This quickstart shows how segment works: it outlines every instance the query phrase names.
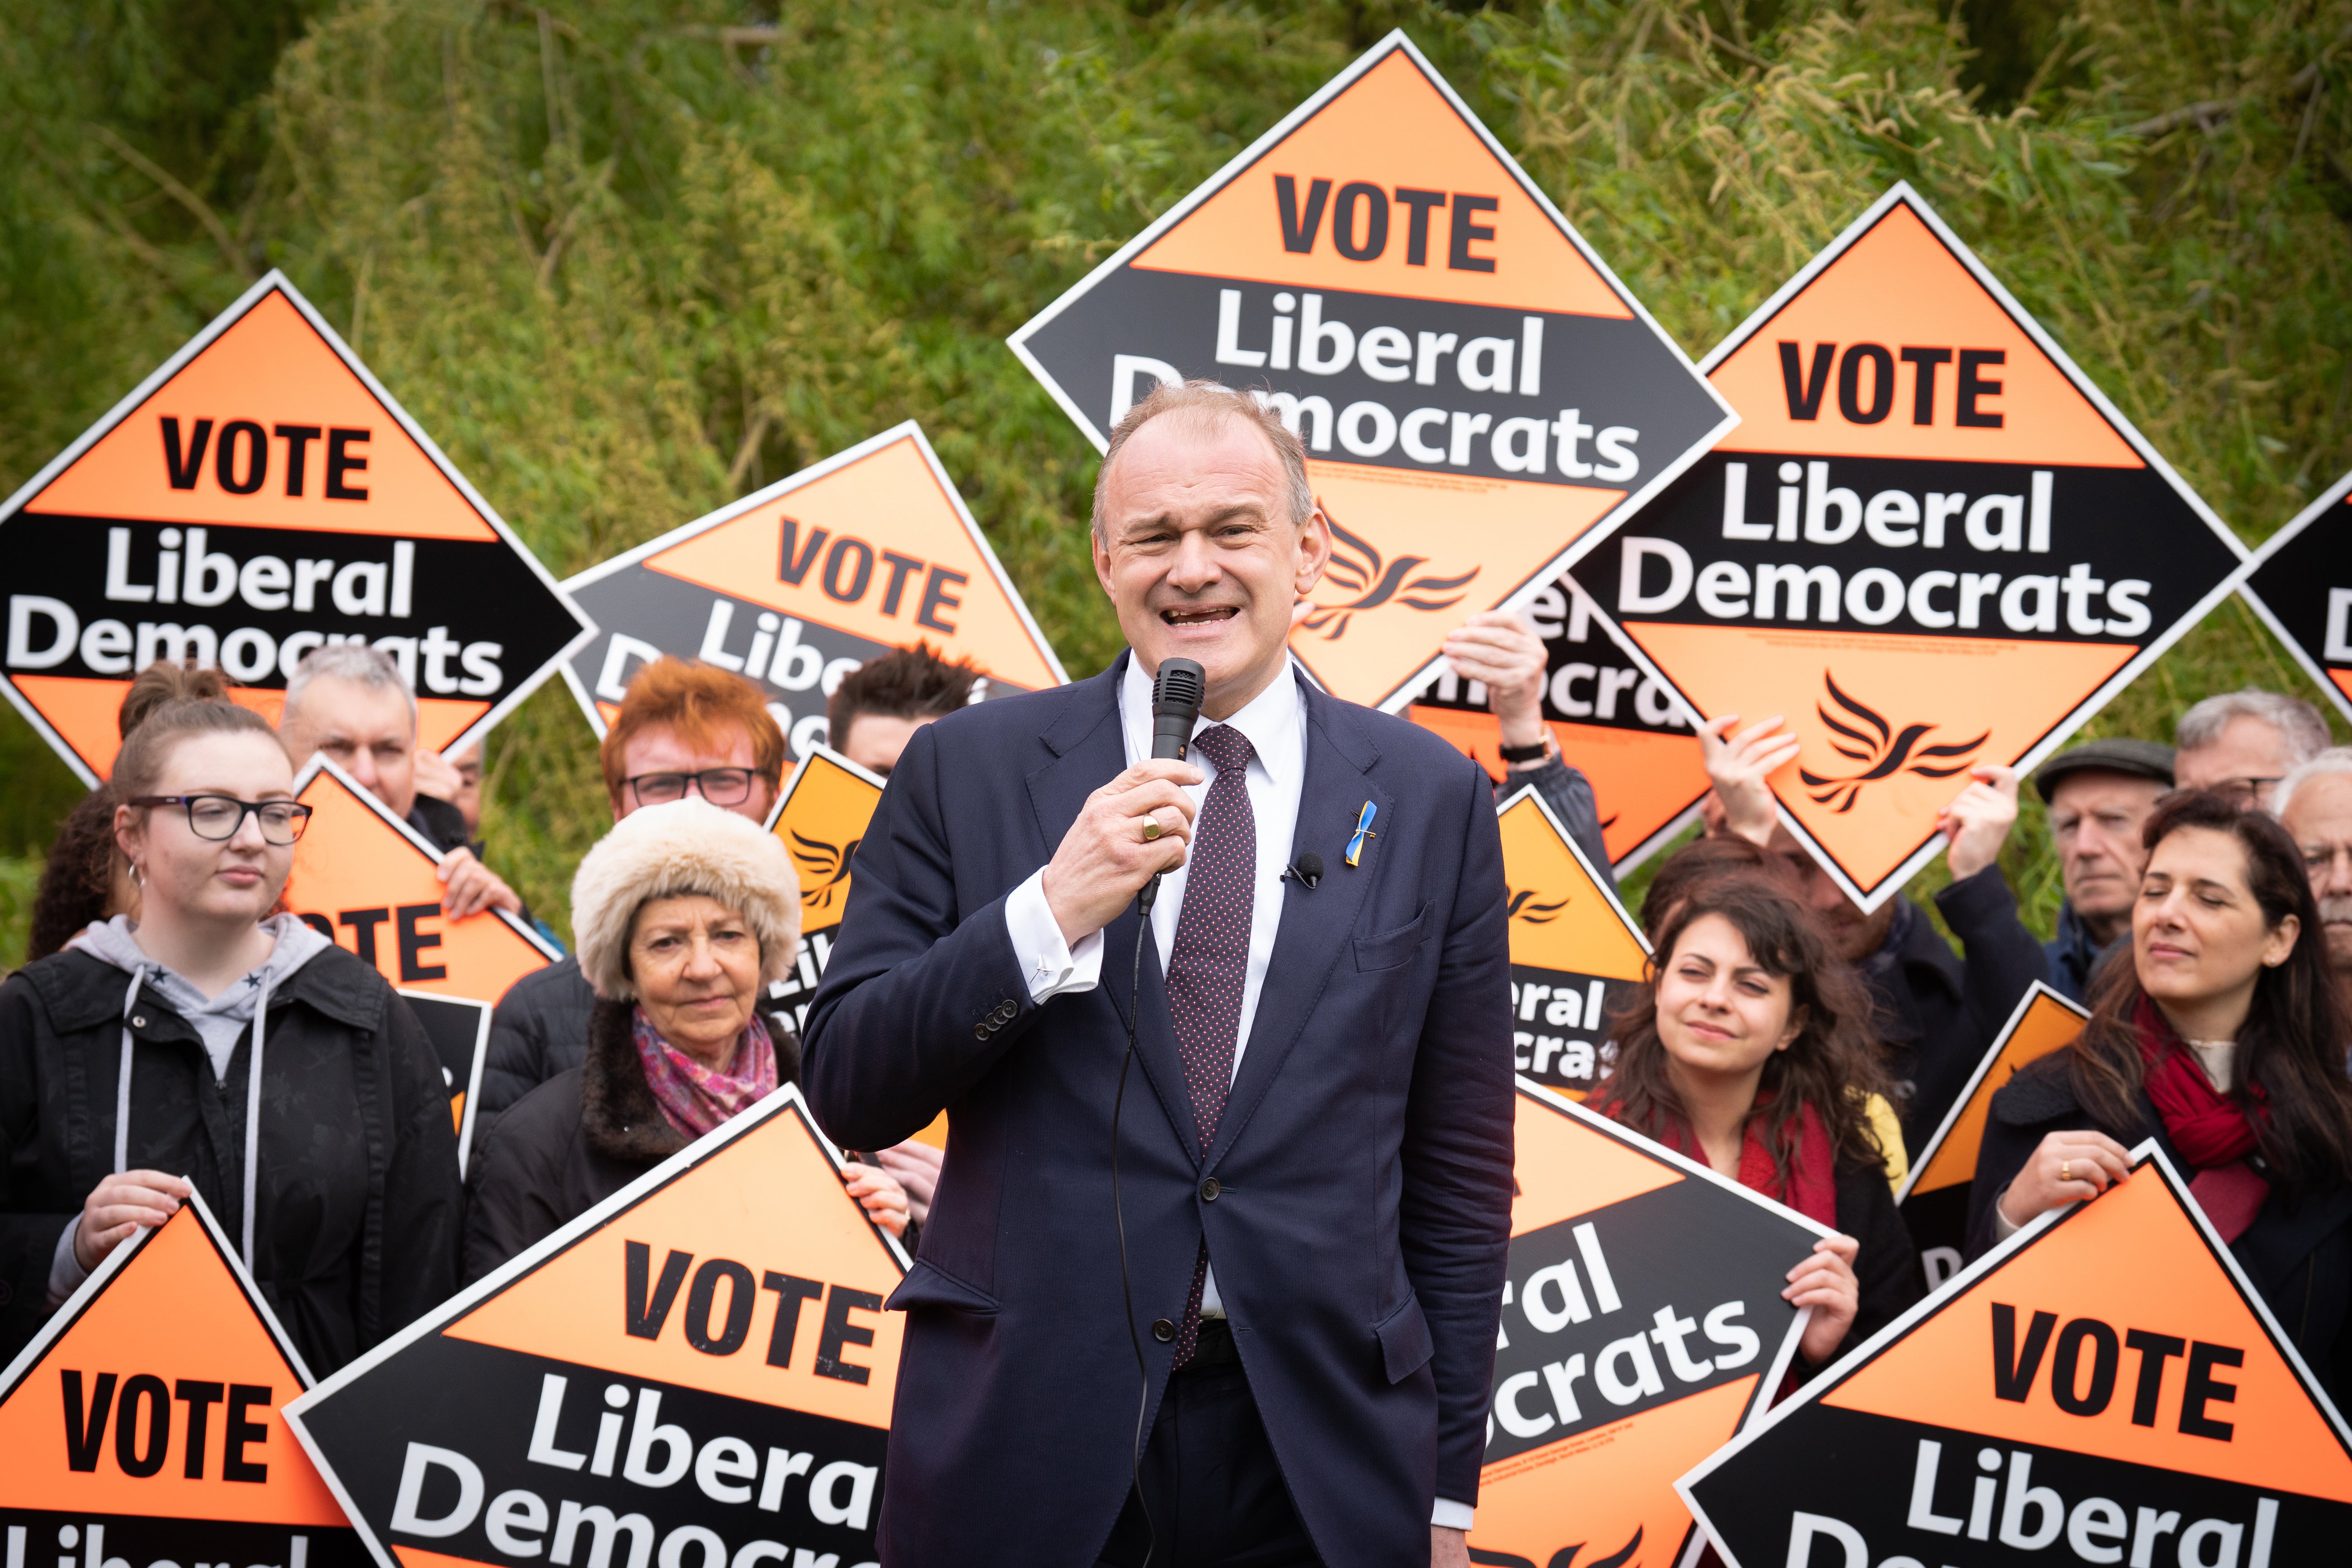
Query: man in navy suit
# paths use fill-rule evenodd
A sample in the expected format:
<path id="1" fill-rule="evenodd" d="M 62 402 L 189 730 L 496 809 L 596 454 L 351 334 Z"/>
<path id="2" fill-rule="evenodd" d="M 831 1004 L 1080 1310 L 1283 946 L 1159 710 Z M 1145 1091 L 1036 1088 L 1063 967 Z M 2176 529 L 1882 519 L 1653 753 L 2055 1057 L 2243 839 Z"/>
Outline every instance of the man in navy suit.
<path id="1" fill-rule="evenodd" d="M 916 1267 L 888 1304 L 908 1313 L 883 1492 L 881 1554 L 895 1568 L 988 1563 L 1249 1568 L 1466 1563 L 1508 1241 L 1514 1115 L 1504 879 L 1493 798 L 1482 771 L 1428 731 L 1317 692 L 1287 658 L 1292 605 L 1318 582 L 1331 545 L 1297 438 L 1242 395 L 1198 382 L 1154 393 L 1116 428 L 1095 494 L 1094 561 L 1131 648 L 1091 680 L 961 710 L 916 733 L 858 850 L 847 912 L 806 1027 L 803 1080 L 818 1118 L 847 1147 L 888 1147 L 948 1111 L 947 1159 Z M 1187 763 L 1150 760 L 1150 680 L 1169 657 L 1198 660 L 1208 688 Z M 1317 886 L 1282 873 L 1311 851 L 1324 866 Z M 1145 942 L 1138 892 L 1165 872 Z M 1112 1205 L 1114 1132 L 1126 1260 Z M 1135 1064 L 1113 1121 L 1131 1025 Z"/>

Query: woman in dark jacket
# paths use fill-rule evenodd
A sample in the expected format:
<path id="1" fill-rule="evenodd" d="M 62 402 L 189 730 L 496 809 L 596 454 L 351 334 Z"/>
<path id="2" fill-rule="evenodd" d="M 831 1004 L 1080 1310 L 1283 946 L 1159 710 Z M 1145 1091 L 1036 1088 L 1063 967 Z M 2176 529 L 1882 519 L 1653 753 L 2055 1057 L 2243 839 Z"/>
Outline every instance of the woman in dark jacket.
<path id="1" fill-rule="evenodd" d="M 2190 1183 L 2191 1194 L 2317 1376 L 2339 1403 L 2352 1388 L 2352 1076 L 2347 1076 L 2346 1019 L 2327 966 L 2318 911 L 2294 841 L 2274 819 L 2210 792 L 2182 792 L 2162 801 L 2143 828 L 2150 856 L 2133 912 L 2132 963 L 2105 964 L 2093 984 L 2093 1015 L 2074 1044 L 2021 1071 L 1992 1098 L 1971 1196 L 1970 1257 L 1978 1256 L 2043 1212 L 2097 1195 L 2127 1173 L 2127 1149 L 2152 1138 Z"/>
<path id="2" fill-rule="evenodd" d="M 772 1031 L 760 1005 L 767 986 L 790 969 L 798 951 L 798 879 L 781 841 L 747 819 L 690 797 L 630 813 L 583 860 L 572 887 L 572 919 L 582 972 L 596 992 L 583 1065 L 542 1082 L 501 1115 L 473 1162 L 464 1263 L 467 1282 L 480 1279 L 797 1076 L 798 1040 Z M 887 1173 L 853 1162 L 844 1177 L 875 1222 L 898 1236 L 908 1232 L 907 1194 Z"/>
<path id="3" fill-rule="evenodd" d="M 1614 1068 L 1587 1101 L 1591 1107 L 1838 1231 L 1790 1269 L 1784 1299 L 1813 1311 L 1800 1342 L 1801 1379 L 1884 1327 L 1923 1297 L 1925 1284 L 1915 1248 L 1895 1206 L 1867 1100 L 1885 1085 L 1867 1030 L 1872 1004 L 1850 968 L 1833 956 L 1817 924 L 1787 891 L 1757 876 L 1733 874 L 1691 892 L 1661 931 L 1650 980 L 1612 1021 L 1619 1046 Z"/>
<path id="4" fill-rule="evenodd" d="M 292 801 L 290 767 L 272 731 L 255 713 L 223 700 L 192 700 L 163 706 L 127 740 L 113 769 L 117 841 L 142 890 L 141 917 L 90 924 L 63 951 L 25 966 L 0 987 L 0 1359 L 13 1355 L 113 1247 L 201 1192 L 314 1375 L 333 1371 L 446 1295 L 454 1284 L 460 1194 L 454 1137 L 438 1062 L 414 1017 L 378 973 L 289 915 L 264 918 L 278 900 L 308 810 Z"/>

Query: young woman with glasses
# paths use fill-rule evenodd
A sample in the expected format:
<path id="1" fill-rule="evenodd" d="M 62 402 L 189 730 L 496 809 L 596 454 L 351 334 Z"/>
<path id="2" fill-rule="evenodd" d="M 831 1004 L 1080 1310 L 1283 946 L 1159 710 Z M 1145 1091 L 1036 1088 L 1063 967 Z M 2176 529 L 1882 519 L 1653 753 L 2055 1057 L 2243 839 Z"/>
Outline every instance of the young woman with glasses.
<path id="1" fill-rule="evenodd" d="M 413 1016 L 375 970 L 277 908 L 310 812 L 292 798 L 290 766 L 272 731 L 256 714 L 226 700 L 189 700 L 164 707 L 131 733 L 112 769 L 116 841 L 141 891 L 139 917 L 91 922 L 61 951 L 19 969 L 0 990 L 0 1361 L 13 1355 L 110 1250 L 201 1193 L 315 1374 L 331 1372 L 447 1294 L 454 1283 L 460 1198 L 453 1127 L 439 1063 Z"/>

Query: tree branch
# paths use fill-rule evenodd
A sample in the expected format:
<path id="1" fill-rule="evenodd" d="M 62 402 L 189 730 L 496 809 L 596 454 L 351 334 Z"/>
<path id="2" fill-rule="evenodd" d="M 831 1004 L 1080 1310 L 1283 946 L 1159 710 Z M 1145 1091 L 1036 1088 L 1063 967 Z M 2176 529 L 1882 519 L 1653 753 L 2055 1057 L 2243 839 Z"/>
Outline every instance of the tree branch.
<path id="1" fill-rule="evenodd" d="M 233 236 L 212 208 L 195 193 L 165 170 L 138 152 L 110 128 L 91 121 L 89 128 L 121 158 L 153 182 L 199 221 L 215 241 L 230 268 L 249 283 L 257 275 L 236 245 Z"/>

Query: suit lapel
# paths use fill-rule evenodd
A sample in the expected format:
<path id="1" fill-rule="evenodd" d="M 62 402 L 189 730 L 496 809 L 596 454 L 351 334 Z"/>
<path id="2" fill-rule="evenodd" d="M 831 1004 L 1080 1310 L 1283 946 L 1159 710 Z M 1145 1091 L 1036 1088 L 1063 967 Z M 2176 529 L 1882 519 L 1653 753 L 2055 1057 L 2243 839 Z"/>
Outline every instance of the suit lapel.
<path id="1" fill-rule="evenodd" d="M 1072 702 L 1040 738 L 1055 759 L 1029 775 L 1026 781 L 1048 859 L 1093 794 L 1127 767 L 1125 742 L 1118 716 L 1118 695 L 1129 653 L 1123 653 L 1108 670 L 1074 688 Z M 1185 1151 L 1198 1155 L 1189 1096 L 1185 1093 L 1156 943 L 1146 942 L 1142 959 L 1136 1058 Z M 1132 900 L 1103 931 L 1104 952 L 1097 987 L 1108 998 L 1122 1031 L 1132 1024 L 1129 989 L 1141 920 Z"/>
<path id="2" fill-rule="evenodd" d="M 1285 903 L 1267 973 L 1237 1076 L 1205 1166 L 1212 1168 L 1235 1140 L 1295 1046 L 1311 1012 L 1347 953 L 1357 919 L 1384 858 L 1370 851 L 1357 868 L 1345 865 L 1344 849 L 1365 801 L 1375 804 L 1380 825 L 1392 821 L 1391 798 L 1366 776 L 1380 754 L 1368 738 L 1357 731 L 1345 708 L 1301 681 L 1307 713 L 1306 764 L 1290 863 L 1311 850 L 1321 857 L 1326 869 L 1316 889 L 1286 879 L 1277 885 Z"/>

